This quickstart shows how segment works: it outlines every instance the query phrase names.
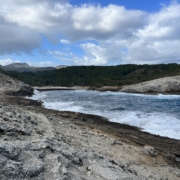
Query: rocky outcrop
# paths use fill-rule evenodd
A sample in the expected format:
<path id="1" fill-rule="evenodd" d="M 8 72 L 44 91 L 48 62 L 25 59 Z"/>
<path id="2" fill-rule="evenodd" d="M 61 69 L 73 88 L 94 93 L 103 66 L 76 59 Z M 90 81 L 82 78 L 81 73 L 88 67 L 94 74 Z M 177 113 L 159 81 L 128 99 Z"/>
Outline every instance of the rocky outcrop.
<path id="1" fill-rule="evenodd" d="M 123 165 L 122 163 L 106 157 L 89 150 L 81 149 L 74 147 L 68 142 L 72 141 L 53 129 L 52 125 L 49 120 L 54 118 L 49 116 L 49 119 L 45 116 L 41 114 L 35 114 L 31 112 L 25 111 L 14 106 L 6 106 L 1 103 L 0 106 L 0 179 L 5 180 L 38 180 L 42 179 L 47 180 L 62 180 L 69 179 L 75 180 L 84 179 L 95 180 L 93 179 L 102 180 L 132 179 L 137 180 L 145 178 L 139 175 L 138 177 L 136 171 L 130 171 L 127 165 Z M 59 120 L 61 129 L 69 124 Z"/>
<path id="2" fill-rule="evenodd" d="M 167 77 L 153 80 L 137 84 L 125 86 L 119 91 L 125 92 L 134 93 L 162 93 L 179 94 L 180 92 L 180 76 L 175 76 L 173 77 Z"/>
<path id="3" fill-rule="evenodd" d="M 33 91 L 34 91 L 32 87 L 22 82 L 5 75 L 1 73 L 0 74 L 0 92 L 5 94 L 8 95 L 25 96 L 29 96 L 33 95 Z"/>

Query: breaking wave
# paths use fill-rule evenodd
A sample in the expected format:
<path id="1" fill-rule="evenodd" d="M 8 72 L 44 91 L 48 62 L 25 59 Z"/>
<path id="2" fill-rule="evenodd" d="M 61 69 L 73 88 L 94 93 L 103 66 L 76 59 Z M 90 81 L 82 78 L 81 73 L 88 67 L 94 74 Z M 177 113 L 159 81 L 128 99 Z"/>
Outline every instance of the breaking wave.
<path id="1" fill-rule="evenodd" d="M 131 125 L 140 127 L 144 131 L 163 136 L 165 136 L 176 139 L 180 139 L 180 95 L 148 95 L 134 94 L 130 94 L 119 92 L 109 92 L 88 91 L 84 90 L 64 91 L 46 91 L 42 92 L 36 91 L 32 99 L 41 100 L 46 108 L 58 110 L 63 111 L 73 111 L 85 113 L 98 115 L 106 117 L 113 122 L 117 122 Z"/>

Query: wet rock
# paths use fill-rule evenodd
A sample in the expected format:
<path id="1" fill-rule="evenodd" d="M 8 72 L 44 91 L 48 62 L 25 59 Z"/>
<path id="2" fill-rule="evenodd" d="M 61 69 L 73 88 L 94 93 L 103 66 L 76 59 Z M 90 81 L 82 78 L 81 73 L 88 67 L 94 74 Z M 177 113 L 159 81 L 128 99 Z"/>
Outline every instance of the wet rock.
<path id="1" fill-rule="evenodd" d="M 8 117 L 4 117 L 3 120 L 5 121 L 9 121 L 9 118 Z"/>
<path id="2" fill-rule="evenodd" d="M 88 119 L 83 116 L 81 116 L 81 121 L 88 121 L 86 120 Z"/>
<path id="3" fill-rule="evenodd" d="M 180 156 L 179 155 L 175 157 L 175 161 L 179 163 L 180 163 Z"/>
<path id="4" fill-rule="evenodd" d="M 62 112 L 61 117 L 68 118 L 69 118 L 69 115 L 67 113 L 63 113 Z"/>

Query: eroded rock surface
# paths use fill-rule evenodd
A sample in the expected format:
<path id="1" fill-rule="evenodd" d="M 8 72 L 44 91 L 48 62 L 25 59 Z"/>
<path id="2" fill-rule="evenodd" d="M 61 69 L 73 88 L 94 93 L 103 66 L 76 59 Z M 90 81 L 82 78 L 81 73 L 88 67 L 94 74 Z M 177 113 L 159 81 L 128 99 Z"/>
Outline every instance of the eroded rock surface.
<path id="1" fill-rule="evenodd" d="M 106 179 L 113 180 L 131 178 L 135 179 L 144 178 L 140 176 L 137 176 L 135 172 L 132 172 L 127 169 L 118 162 L 115 163 L 113 160 L 89 150 L 86 150 L 72 146 L 68 141 L 72 141 L 62 137 L 61 132 L 56 132 L 51 123 L 47 117 L 41 114 L 35 114 L 31 112 L 25 111 L 14 106 L 5 106 L 0 103 L 0 179 L 4 180 L 37 179 L 35 180 L 43 179 L 47 180 L 72 179 Z M 60 130 L 63 123 L 67 124 L 59 119 L 56 122 L 60 121 L 59 126 Z M 62 131 L 66 129 L 63 128 Z"/>
<path id="2" fill-rule="evenodd" d="M 0 93 L 3 93 L 8 95 L 25 96 L 29 96 L 33 95 L 33 88 L 30 86 L 22 82 L 5 75 L 1 73 L 0 74 Z"/>
<path id="3" fill-rule="evenodd" d="M 141 83 L 137 84 L 131 85 L 126 86 L 121 89 L 122 92 L 139 93 L 172 93 L 179 94 L 180 92 L 180 76 L 176 76 L 172 77 L 167 77 L 154 80 Z"/>
<path id="4" fill-rule="evenodd" d="M 121 141 L 107 135 L 96 132 L 77 125 L 66 120 L 72 115 L 67 116 L 63 114 L 59 117 L 54 114 L 45 114 L 19 106 L 0 104 L 0 179 L 5 180 L 57 180 L 78 180 L 82 179 L 93 180 L 113 180 L 130 179 L 134 180 L 163 179 L 171 179 L 175 180 L 179 178 L 180 171 L 177 167 L 169 166 L 158 153 L 154 155 L 154 151 L 153 147 L 138 147 L 131 145 L 124 140 Z M 76 120 L 82 121 L 77 113 Z"/>

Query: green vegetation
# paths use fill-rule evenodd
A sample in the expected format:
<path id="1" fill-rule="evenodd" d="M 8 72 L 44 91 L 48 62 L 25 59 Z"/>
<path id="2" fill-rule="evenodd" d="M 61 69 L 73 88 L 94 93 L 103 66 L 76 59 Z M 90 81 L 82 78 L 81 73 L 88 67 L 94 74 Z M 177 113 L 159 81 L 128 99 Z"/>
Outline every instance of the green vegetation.
<path id="1" fill-rule="evenodd" d="M 5 71 L 0 69 L 0 72 L 15 78 L 24 82 L 32 86 L 93 86 L 98 87 L 110 85 L 108 86 L 119 86 L 137 83 L 154 79 L 171 76 L 180 75 L 180 65 L 176 64 L 169 64 L 147 65 L 136 65 L 128 64 L 130 65 L 107 66 L 73 66 L 55 70 L 51 71 L 33 72 L 26 72 L 20 73 L 12 71 Z"/>

